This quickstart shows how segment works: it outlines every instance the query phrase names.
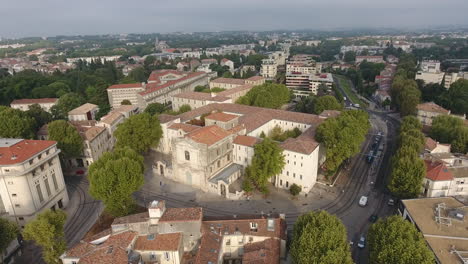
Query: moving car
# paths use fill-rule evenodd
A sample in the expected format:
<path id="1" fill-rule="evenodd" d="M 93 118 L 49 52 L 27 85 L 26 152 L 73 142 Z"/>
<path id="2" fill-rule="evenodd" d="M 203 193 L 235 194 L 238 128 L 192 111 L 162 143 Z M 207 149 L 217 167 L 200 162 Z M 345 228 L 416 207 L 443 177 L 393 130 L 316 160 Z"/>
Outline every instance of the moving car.
<path id="1" fill-rule="evenodd" d="M 373 214 L 369 217 L 369 221 L 373 223 L 375 223 L 377 221 L 378 217 L 377 215 Z"/>
<path id="2" fill-rule="evenodd" d="M 394 199 L 389 199 L 387 204 L 390 206 L 393 206 L 394 204 Z"/>
<path id="3" fill-rule="evenodd" d="M 365 247 L 365 243 L 366 239 L 363 234 L 360 238 L 357 245 L 359 248 L 363 248 Z"/>
<path id="4" fill-rule="evenodd" d="M 363 207 L 367 205 L 368 199 L 368 197 L 366 196 L 361 196 L 360 200 L 359 201 L 359 205 Z"/>

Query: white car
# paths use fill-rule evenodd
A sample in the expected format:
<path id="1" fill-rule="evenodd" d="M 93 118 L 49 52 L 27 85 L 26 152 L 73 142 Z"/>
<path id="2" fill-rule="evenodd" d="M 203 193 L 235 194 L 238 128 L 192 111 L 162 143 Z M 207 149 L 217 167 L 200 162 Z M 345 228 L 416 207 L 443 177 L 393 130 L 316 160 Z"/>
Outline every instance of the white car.
<path id="1" fill-rule="evenodd" d="M 364 248 L 365 246 L 365 240 L 366 240 L 364 236 L 362 235 L 359 240 L 357 244 L 358 247 L 360 248 Z"/>
<path id="2" fill-rule="evenodd" d="M 359 205 L 363 207 L 367 205 L 368 199 L 368 197 L 366 196 L 361 196 L 360 200 L 359 201 Z"/>

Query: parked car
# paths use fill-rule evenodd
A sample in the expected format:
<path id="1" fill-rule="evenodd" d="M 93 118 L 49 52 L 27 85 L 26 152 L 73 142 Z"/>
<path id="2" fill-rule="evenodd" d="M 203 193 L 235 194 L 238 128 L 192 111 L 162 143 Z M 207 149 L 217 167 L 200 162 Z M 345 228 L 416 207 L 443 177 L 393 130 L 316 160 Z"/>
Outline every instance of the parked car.
<path id="1" fill-rule="evenodd" d="M 389 199 L 387 204 L 390 206 L 393 206 L 395 204 L 394 199 Z"/>
<path id="2" fill-rule="evenodd" d="M 373 223 L 374 223 L 378 220 L 378 216 L 374 214 L 373 214 L 369 217 L 369 221 Z"/>
<path id="3" fill-rule="evenodd" d="M 361 234 L 361 236 L 357 244 L 357 245 L 359 248 L 363 248 L 365 247 L 365 243 L 366 239 L 363 234 L 362 236 Z"/>
<path id="4" fill-rule="evenodd" d="M 361 196 L 360 200 L 359 201 L 359 205 L 363 207 L 367 205 L 368 199 L 368 197 L 366 196 Z"/>

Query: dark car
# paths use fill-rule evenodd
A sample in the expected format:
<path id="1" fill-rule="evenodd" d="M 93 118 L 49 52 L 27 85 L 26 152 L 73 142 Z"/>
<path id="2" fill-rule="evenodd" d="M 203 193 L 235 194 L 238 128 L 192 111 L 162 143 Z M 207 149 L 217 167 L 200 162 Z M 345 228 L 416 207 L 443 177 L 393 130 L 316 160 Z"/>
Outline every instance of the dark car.
<path id="1" fill-rule="evenodd" d="M 374 223 L 378 220 L 378 216 L 374 214 L 373 214 L 369 217 L 369 221 L 373 223 Z"/>

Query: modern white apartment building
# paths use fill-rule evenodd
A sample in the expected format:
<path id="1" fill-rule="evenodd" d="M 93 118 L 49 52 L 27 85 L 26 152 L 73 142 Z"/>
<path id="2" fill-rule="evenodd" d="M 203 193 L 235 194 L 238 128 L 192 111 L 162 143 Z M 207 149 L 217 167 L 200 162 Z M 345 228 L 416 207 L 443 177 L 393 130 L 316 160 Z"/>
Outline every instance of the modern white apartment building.
<path id="1" fill-rule="evenodd" d="M 310 89 L 313 94 L 317 94 L 318 92 L 318 88 L 321 86 L 319 85 L 324 85 L 330 89 L 331 89 L 334 81 L 331 73 L 318 73 L 320 74 L 316 74 L 310 75 Z"/>
<path id="2" fill-rule="evenodd" d="M 19 224 L 22 227 L 37 214 L 49 209 L 57 209 L 66 207 L 69 200 L 58 155 L 60 152 L 55 141 L 12 139 L 1 138 L 0 143 L 0 216 L 4 216 Z"/>
<path id="3" fill-rule="evenodd" d="M 278 64 L 276 60 L 274 59 L 264 59 L 263 58 L 260 72 L 261 76 L 268 80 L 271 80 L 275 78 L 278 72 Z"/>
<path id="4" fill-rule="evenodd" d="M 230 89 L 244 85 L 248 84 L 249 85 L 255 86 L 257 85 L 261 85 L 265 83 L 265 79 L 261 76 L 254 76 L 246 79 L 224 78 L 217 78 L 213 80 L 210 81 L 209 86 L 210 88 L 214 88 L 216 87 L 226 89 Z"/>
<path id="5" fill-rule="evenodd" d="M 147 83 L 139 84 L 122 84 L 110 86 L 107 90 L 110 105 L 114 108 L 120 106 L 123 100 L 128 99 L 133 105 L 137 106 L 143 111 L 149 103 L 168 103 L 173 95 L 183 92 L 193 91 L 196 86 L 207 86 L 209 77 L 206 72 L 184 72 L 172 70 L 158 70 L 152 72 L 148 79 Z"/>
<path id="6" fill-rule="evenodd" d="M 39 99 L 19 99 L 15 100 L 10 103 L 11 108 L 18 109 L 24 111 L 30 110 L 29 109 L 29 107 L 34 104 L 38 104 L 44 111 L 50 112 L 52 106 L 56 105 L 58 101 L 58 98 L 43 98 Z"/>
<path id="7" fill-rule="evenodd" d="M 418 80 L 423 80 L 425 84 L 436 83 L 441 84 L 444 77 L 445 73 L 441 72 L 440 69 L 440 63 L 439 61 L 431 60 L 425 60 L 420 63 L 420 66 L 421 70 L 416 73 L 415 79 Z"/>

